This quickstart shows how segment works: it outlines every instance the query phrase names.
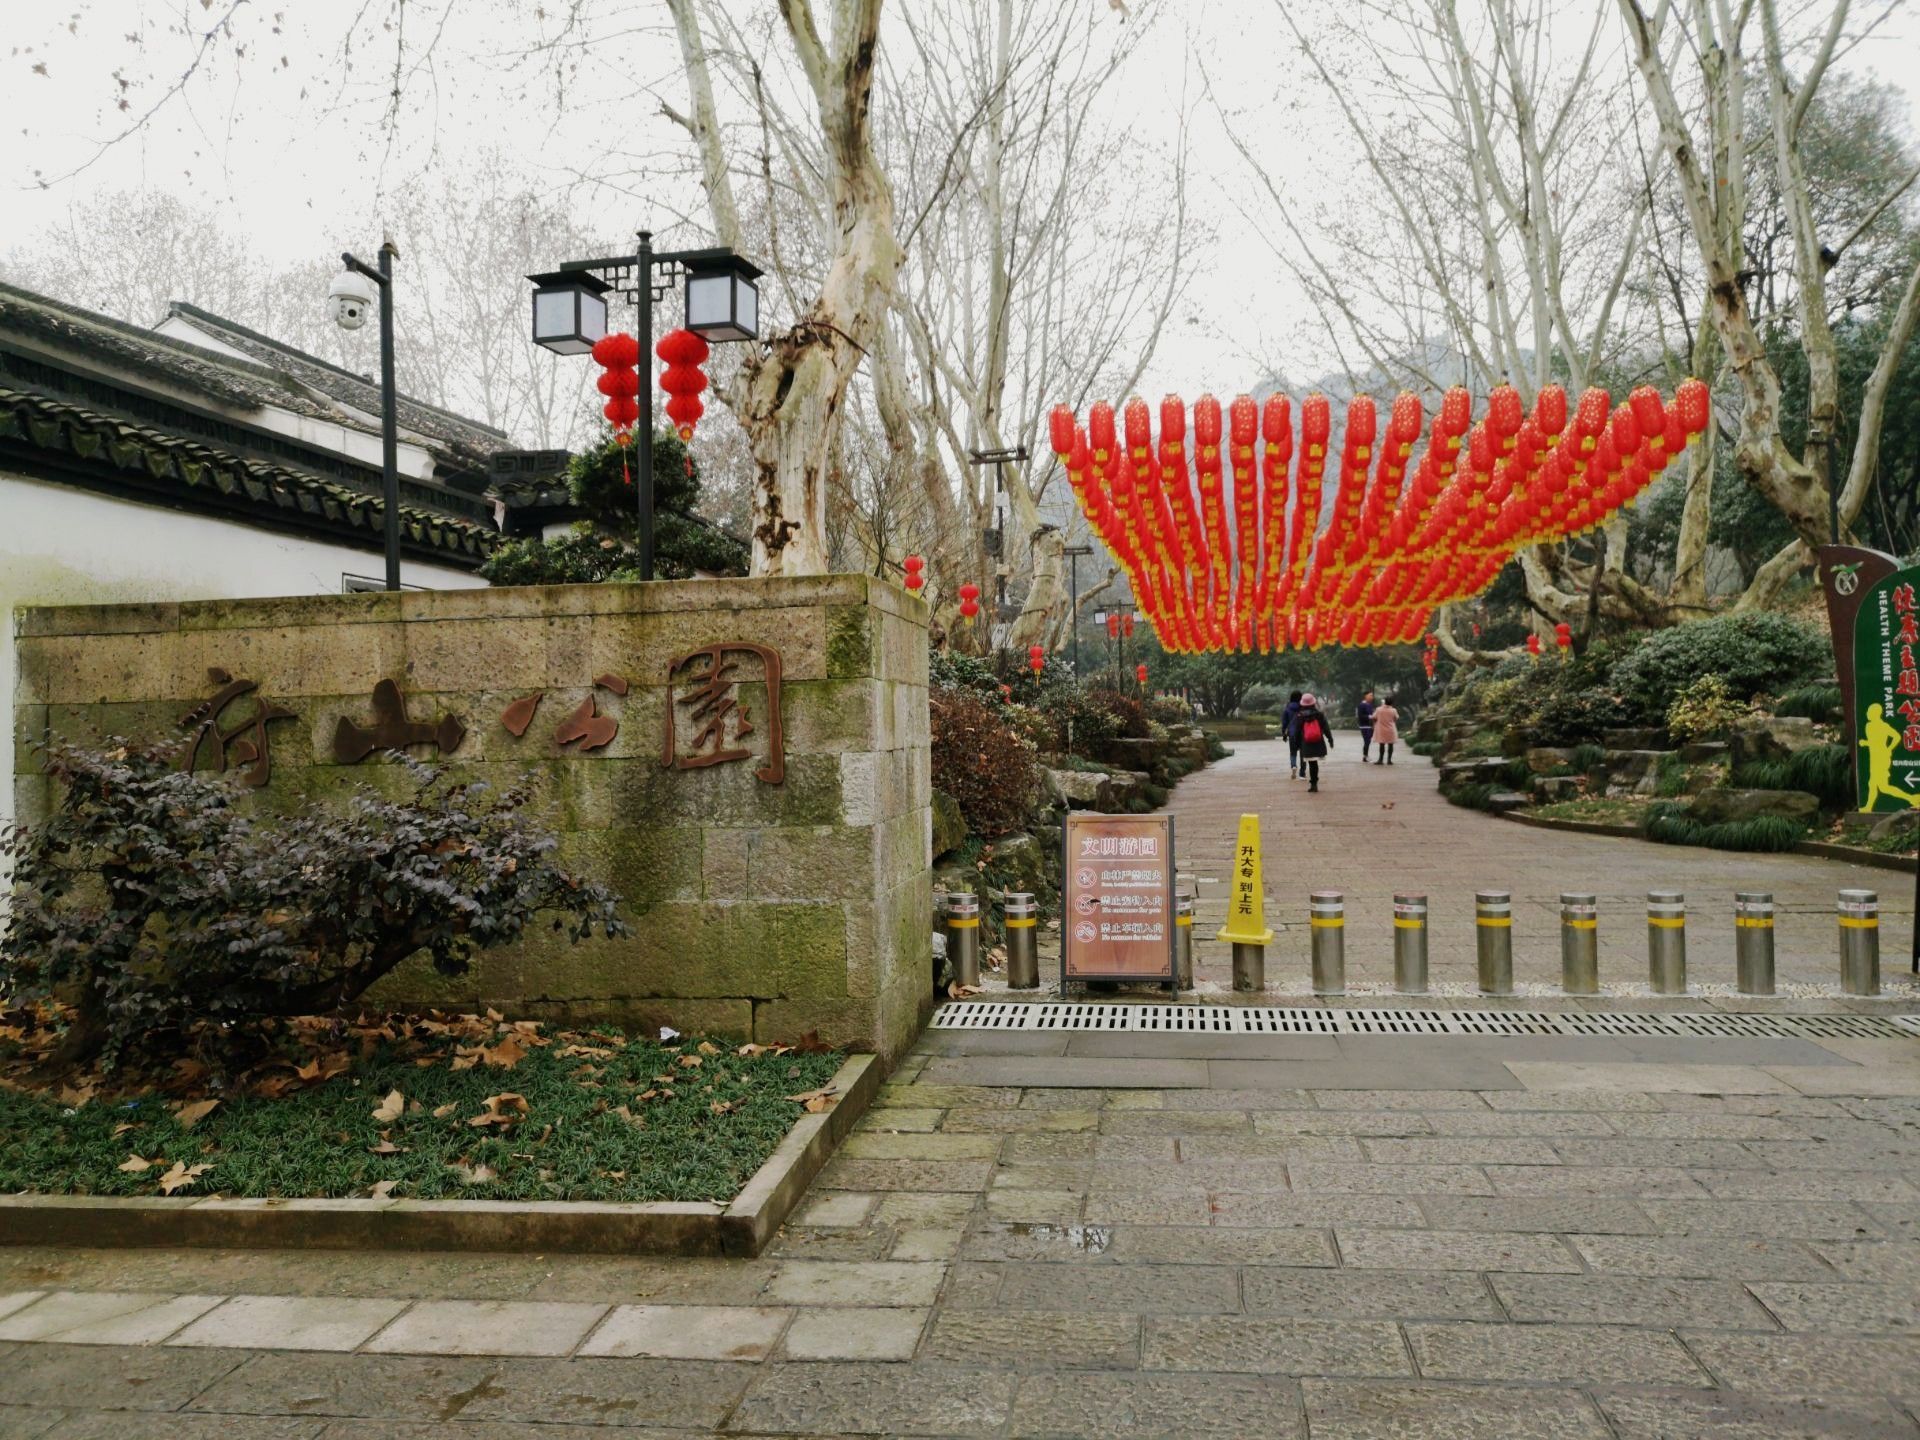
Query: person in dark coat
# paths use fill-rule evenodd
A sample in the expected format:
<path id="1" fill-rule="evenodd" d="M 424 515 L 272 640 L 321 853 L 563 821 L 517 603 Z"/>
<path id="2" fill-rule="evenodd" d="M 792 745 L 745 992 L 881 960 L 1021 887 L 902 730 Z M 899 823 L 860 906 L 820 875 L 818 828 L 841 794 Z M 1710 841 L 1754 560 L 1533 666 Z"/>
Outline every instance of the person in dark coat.
<path id="1" fill-rule="evenodd" d="M 1328 717 L 1319 709 L 1316 697 L 1309 693 L 1303 695 L 1293 721 L 1291 740 L 1298 750 L 1301 765 L 1310 780 L 1309 793 L 1318 791 L 1319 761 L 1328 755 L 1332 746 L 1332 730 Z"/>
<path id="2" fill-rule="evenodd" d="M 1293 722 L 1299 710 L 1303 692 L 1296 690 L 1291 692 L 1281 717 L 1281 733 L 1286 739 L 1289 747 L 1290 773 L 1291 778 L 1300 778 L 1301 771 L 1299 746 L 1293 732 Z"/>
<path id="3" fill-rule="evenodd" d="M 1357 724 L 1362 742 L 1362 762 L 1366 763 L 1368 759 L 1368 752 L 1373 740 L 1374 716 L 1377 708 L 1373 692 L 1370 688 L 1364 692 L 1357 706 L 1356 713 Z"/>

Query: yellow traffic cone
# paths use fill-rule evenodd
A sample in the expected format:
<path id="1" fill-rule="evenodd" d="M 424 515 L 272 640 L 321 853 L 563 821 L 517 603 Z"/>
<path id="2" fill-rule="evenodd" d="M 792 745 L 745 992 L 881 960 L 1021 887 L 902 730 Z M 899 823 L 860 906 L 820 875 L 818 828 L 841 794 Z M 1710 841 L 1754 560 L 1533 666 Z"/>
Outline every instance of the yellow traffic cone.
<path id="1" fill-rule="evenodd" d="M 1272 941 L 1274 932 L 1264 924 L 1264 900 L 1262 878 L 1259 818 L 1257 814 L 1243 814 L 1239 820 L 1238 838 L 1232 863 L 1233 879 L 1226 925 L 1216 934 L 1216 940 L 1235 944 L 1266 945 Z"/>

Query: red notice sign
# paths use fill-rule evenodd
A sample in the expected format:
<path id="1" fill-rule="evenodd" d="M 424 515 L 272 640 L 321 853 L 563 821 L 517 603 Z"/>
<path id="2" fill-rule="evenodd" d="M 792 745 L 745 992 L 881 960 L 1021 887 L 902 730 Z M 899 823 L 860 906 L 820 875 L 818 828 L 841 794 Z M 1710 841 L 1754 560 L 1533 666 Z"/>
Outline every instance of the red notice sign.
<path id="1" fill-rule="evenodd" d="M 1066 818 L 1062 920 L 1062 982 L 1096 980 L 1173 980 L 1173 823 L 1171 815 L 1128 816 L 1070 811 Z"/>

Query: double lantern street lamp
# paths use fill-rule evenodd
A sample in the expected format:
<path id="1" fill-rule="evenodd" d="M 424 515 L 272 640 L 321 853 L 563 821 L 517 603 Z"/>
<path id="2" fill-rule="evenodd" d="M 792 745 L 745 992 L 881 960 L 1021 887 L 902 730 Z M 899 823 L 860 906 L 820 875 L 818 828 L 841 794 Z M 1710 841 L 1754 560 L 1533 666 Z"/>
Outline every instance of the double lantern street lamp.
<path id="1" fill-rule="evenodd" d="M 684 276 L 685 328 L 711 342 L 754 340 L 758 332 L 758 296 L 755 282 L 764 272 L 727 247 L 655 252 L 650 231 L 639 231 L 637 251 L 632 255 L 562 262 L 557 271 L 527 276 L 533 284 L 532 336 L 536 343 L 558 355 L 587 355 L 607 333 L 608 294 L 616 294 L 635 305 L 641 362 L 649 366 L 654 342 L 653 309 L 676 278 Z M 650 380 L 640 385 L 637 503 L 641 579 L 653 579 L 652 447 L 654 395 Z"/>

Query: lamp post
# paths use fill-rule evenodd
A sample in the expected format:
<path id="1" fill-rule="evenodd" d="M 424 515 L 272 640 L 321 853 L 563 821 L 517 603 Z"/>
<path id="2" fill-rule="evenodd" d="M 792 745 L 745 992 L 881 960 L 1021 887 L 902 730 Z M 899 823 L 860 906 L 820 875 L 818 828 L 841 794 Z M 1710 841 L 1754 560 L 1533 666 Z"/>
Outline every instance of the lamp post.
<path id="1" fill-rule="evenodd" d="M 1075 682 L 1081 678 L 1078 662 L 1078 644 L 1079 622 L 1077 602 L 1077 563 L 1080 556 L 1093 554 L 1093 545 L 1064 545 L 1063 552 L 1069 563 L 1071 662 Z"/>
<path id="2" fill-rule="evenodd" d="M 638 447 L 637 522 L 641 580 L 653 579 L 653 343 L 653 308 L 676 278 L 684 277 L 685 328 L 712 342 L 751 340 L 757 337 L 758 301 L 756 282 L 763 272 L 727 246 L 678 251 L 654 251 L 650 231 L 641 230 L 633 255 L 564 261 L 556 271 L 527 276 L 534 285 L 532 339 L 542 347 L 561 355 L 586 354 L 607 332 L 607 294 L 617 294 L 635 306 L 643 378 L 639 394 L 641 442 Z"/>
<path id="3" fill-rule="evenodd" d="M 371 298 L 357 280 L 371 281 L 378 291 L 381 362 L 382 420 L 383 539 L 385 560 L 385 589 L 397 592 L 401 587 L 399 498 L 397 470 L 397 399 L 393 335 L 392 262 L 399 252 L 389 239 L 380 248 L 377 268 L 366 264 L 351 253 L 342 253 L 343 272 L 331 284 L 329 294 L 336 323 L 350 331 L 364 326 L 366 302 Z"/>

